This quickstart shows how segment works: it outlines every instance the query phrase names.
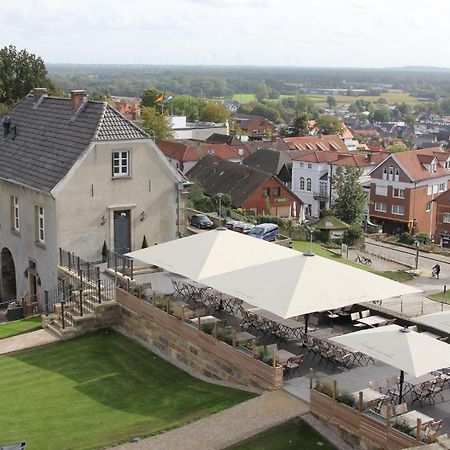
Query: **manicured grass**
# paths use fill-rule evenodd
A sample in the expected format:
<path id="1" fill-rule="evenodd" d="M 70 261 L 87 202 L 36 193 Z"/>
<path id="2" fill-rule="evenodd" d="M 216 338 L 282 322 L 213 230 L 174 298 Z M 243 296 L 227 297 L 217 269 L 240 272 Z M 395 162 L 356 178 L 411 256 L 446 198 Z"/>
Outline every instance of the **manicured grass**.
<path id="1" fill-rule="evenodd" d="M 449 303 L 450 301 L 450 293 L 441 291 L 441 292 L 436 293 L 427 295 L 427 297 L 435 301 L 443 303 Z"/>
<path id="2" fill-rule="evenodd" d="M 242 104 L 251 103 L 249 102 L 256 101 L 256 96 L 253 94 L 236 94 L 231 98 L 236 101 Z"/>
<path id="3" fill-rule="evenodd" d="M 403 272 L 391 271 L 378 271 L 370 267 L 356 262 L 329 251 L 322 247 L 317 244 L 313 243 L 312 246 L 312 251 L 316 254 L 323 257 L 364 270 L 368 271 L 373 273 L 399 282 L 403 282 L 411 280 L 413 277 L 411 274 Z M 310 243 L 305 241 L 293 241 L 293 249 L 303 252 L 309 250 Z"/>
<path id="4" fill-rule="evenodd" d="M 11 337 L 17 335 L 26 333 L 37 330 L 41 328 L 42 320 L 40 316 L 38 317 L 33 317 L 17 321 L 7 322 L 0 324 L 0 339 Z"/>
<path id="5" fill-rule="evenodd" d="M 206 383 L 190 376 L 132 341 L 113 331 L 102 331 L 65 342 L 0 358 L 0 385 L 2 413 L 0 424 L 1 443 L 27 441 L 29 450 L 45 450 L 102 448 L 118 442 L 130 440 L 133 436 L 146 436 L 176 427 L 229 407 L 252 397 L 249 393 Z"/>
<path id="6" fill-rule="evenodd" d="M 329 450 L 336 449 L 329 442 L 302 420 L 297 418 L 286 423 L 268 430 L 248 440 L 228 448 L 228 450 L 283 450 L 287 449 L 304 450 L 316 449 Z"/>

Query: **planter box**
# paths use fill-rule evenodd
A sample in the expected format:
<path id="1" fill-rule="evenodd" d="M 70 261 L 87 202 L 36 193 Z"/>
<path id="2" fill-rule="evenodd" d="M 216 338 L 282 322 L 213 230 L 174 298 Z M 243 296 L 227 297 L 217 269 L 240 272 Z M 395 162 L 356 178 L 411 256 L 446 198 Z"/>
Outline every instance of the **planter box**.
<path id="1" fill-rule="evenodd" d="M 16 308 L 11 308 L 7 309 L 6 314 L 6 320 L 8 321 L 12 321 L 22 319 L 24 318 L 24 314 L 23 307 L 14 307 Z"/>

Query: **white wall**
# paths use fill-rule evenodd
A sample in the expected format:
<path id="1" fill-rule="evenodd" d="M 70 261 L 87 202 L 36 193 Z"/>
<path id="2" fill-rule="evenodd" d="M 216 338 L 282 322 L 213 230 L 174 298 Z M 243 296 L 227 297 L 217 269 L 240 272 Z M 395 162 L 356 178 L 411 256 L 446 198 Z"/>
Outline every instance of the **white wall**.
<path id="1" fill-rule="evenodd" d="M 25 276 L 30 260 L 36 262 L 36 269 L 41 284 L 38 288 L 39 302 L 43 303 L 43 291 L 57 285 L 57 271 L 58 253 L 56 241 L 56 228 L 55 203 L 52 197 L 31 189 L 5 181 L 0 180 L 0 250 L 5 247 L 9 249 L 14 260 L 15 268 L 17 297 L 23 297 L 29 290 L 30 278 Z M 45 245 L 36 242 L 36 214 L 35 209 L 37 205 L 44 208 L 45 226 Z M 19 212 L 20 220 L 19 233 L 13 232 L 11 220 L 11 195 L 19 198 Z"/>
<path id="2" fill-rule="evenodd" d="M 167 161 L 161 159 L 161 153 L 151 140 L 110 143 L 94 143 L 60 185 L 55 189 L 56 207 L 58 218 L 57 237 L 58 245 L 67 250 L 73 251 L 84 259 L 91 261 L 100 259 L 104 240 L 110 249 L 114 249 L 113 210 L 129 209 L 131 213 L 131 250 L 140 249 L 144 234 L 149 245 L 175 239 L 178 233 L 177 224 L 177 200 L 179 193 L 176 187 L 176 179 Z M 112 155 L 114 151 L 130 151 L 131 159 L 131 176 L 124 178 L 112 178 Z M 184 214 L 185 209 L 182 204 L 180 215 Z"/>

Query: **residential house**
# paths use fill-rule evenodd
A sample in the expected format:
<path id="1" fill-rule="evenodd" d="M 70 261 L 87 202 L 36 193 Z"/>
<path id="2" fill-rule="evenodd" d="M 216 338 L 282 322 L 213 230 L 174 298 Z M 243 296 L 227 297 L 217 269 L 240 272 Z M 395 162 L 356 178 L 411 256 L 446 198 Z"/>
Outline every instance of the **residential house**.
<path id="1" fill-rule="evenodd" d="M 435 233 L 436 219 L 433 200 L 441 193 L 448 189 L 450 177 L 450 153 L 438 148 L 429 148 L 418 150 L 408 151 L 392 154 L 371 171 L 370 206 L 370 216 L 373 221 L 383 226 L 383 231 L 390 233 L 399 233 L 405 231 L 424 232 L 431 236 Z"/>
<path id="2" fill-rule="evenodd" d="M 9 119 L 4 121 L 4 136 L 0 142 L 0 203 L 1 291 L 3 301 L 23 296 L 28 292 L 31 299 L 43 302 L 42 292 L 56 285 L 59 247 L 74 253 L 88 261 L 100 261 L 104 241 L 111 250 L 121 253 L 140 248 L 145 235 L 149 243 L 163 242 L 175 238 L 185 231 L 185 197 L 183 189 L 186 179 L 173 169 L 148 135 L 125 118 L 105 102 L 89 101 L 83 91 L 72 91 L 70 98 L 48 97 L 45 89 L 35 89 L 33 95 L 28 95 L 9 112 Z"/>
<path id="3" fill-rule="evenodd" d="M 242 208 L 257 214 L 265 214 L 280 217 L 288 217 L 292 214 L 298 217 L 301 211 L 302 202 L 282 181 L 272 174 L 249 166 L 238 164 L 224 160 L 215 160 L 213 156 L 208 155 L 196 164 L 187 174 L 188 179 L 201 184 L 207 195 L 213 196 L 219 193 L 226 193 L 230 194 L 233 206 Z"/>
<path id="4" fill-rule="evenodd" d="M 135 121 L 139 119 L 140 115 L 140 105 L 138 101 L 134 102 L 120 101 L 114 102 L 115 104 L 115 109 L 126 118 L 131 121 Z"/>
<path id="5" fill-rule="evenodd" d="M 272 174 L 279 178 L 284 184 L 290 188 L 292 175 L 291 176 L 292 160 L 284 153 L 268 148 L 261 148 L 243 160 L 243 164 Z"/>
<path id="6" fill-rule="evenodd" d="M 302 200 L 305 205 L 305 213 L 307 218 L 312 217 L 319 217 L 321 209 L 329 209 L 336 195 L 330 182 L 338 167 L 355 167 L 361 169 L 362 173 L 360 180 L 361 184 L 368 185 L 370 180 L 368 174 L 373 167 L 386 158 L 387 154 L 348 154 L 333 152 L 316 151 L 303 154 L 297 157 L 293 160 L 292 173 L 292 189 Z"/>
<path id="7" fill-rule="evenodd" d="M 255 115 L 238 113 L 231 117 L 231 128 L 234 134 L 240 137 L 243 136 L 248 136 L 249 140 L 255 139 L 260 140 L 268 136 L 268 135 L 273 136 L 277 133 L 277 126 L 264 117 Z"/>
<path id="8" fill-rule="evenodd" d="M 435 211 L 435 223 L 434 242 L 446 248 L 450 247 L 450 190 L 446 190 L 437 196 L 433 201 L 435 205 L 434 209 Z"/>
<path id="9" fill-rule="evenodd" d="M 205 139 L 205 142 L 212 144 L 226 144 L 232 146 L 238 146 L 238 147 L 243 145 L 239 138 L 234 135 L 229 135 L 217 133 L 212 133 L 209 137 Z"/>
<path id="10" fill-rule="evenodd" d="M 183 140 L 163 140 L 158 142 L 158 146 L 167 158 L 173 167 L 185 174 L 203 158 L 208 155 L 212 155 L 216 159 L 224 159 L 232 162 L 241 163 L 243 159 L 249 155 L 247 148 L 241 144 L 237 145 L 219 144 L 190 139 Z"/>
<path id="11" fill-rule="evenodd" d="M 270 140 L 260 140 L 248 141 L 244 142 L 245 147 L 247 148 L 250 153 L 253 153 L 260 149 L 273 149 L 277 151 L 285 152 L 289 152 L 291 150 L 288 144 L 282 139 L 278 138 L 274 138 Z"/>

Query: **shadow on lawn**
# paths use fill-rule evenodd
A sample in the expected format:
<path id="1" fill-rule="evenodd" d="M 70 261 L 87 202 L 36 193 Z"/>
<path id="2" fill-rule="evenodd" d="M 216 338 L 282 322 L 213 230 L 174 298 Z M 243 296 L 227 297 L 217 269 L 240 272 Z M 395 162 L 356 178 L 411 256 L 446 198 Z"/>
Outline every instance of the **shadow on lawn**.
<path id="1" fill-rule="evenodd" d="M 221 410 L 254 396 L 246 392 L 209 384 L 192 377 L 129 339 L 112 330 L 103 330 L 92 334 L 39 349 L 15 354 L 10 357 L 52 373 L 48 375 L 53 396 L 63 396 L 68 389 L 76 391 L 111 408 L 142 415 L 150 415 L 157 421 L 174 421 L 194 417 Z M 60 376 L 71 380 L 76 384 L 62 382 Z"/>

